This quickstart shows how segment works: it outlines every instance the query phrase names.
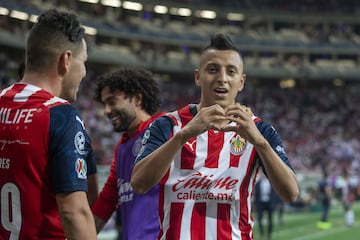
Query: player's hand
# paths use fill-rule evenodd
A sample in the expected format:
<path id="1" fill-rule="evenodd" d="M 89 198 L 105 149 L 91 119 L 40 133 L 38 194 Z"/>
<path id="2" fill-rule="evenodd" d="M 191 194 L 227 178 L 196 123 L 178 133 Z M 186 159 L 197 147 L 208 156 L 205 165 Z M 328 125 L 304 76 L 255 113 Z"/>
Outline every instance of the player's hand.
<path id="1" fill-rule="evenodd" d="M 264 139 L 263 135 L 260 133 L 253 120 L 253 113 L 251 108 L 244 106 L 237 103 L 228 107 L 225 111 L 226 119 L 232 122 L 236 123 L 236 125 L 228 125 L 224 126 L 221 130 L 225 132 L 232 131 L 237 132 L 240 136 L 245 138 L 246 140 L 255 145 L 263 143 Z"/>
<path id="2" fill-rule="evenodd" d="M 224 128 L 225 125 L 229 123 L 229 121 L 225 116 L 225 110 L 219 105 L 216 104 L 211 106 L 201 108 L 191 121 L 182 129 L 182 131 L 186 131 L 189 138 L 192 137 L 196 136 L 210 129 L 218 130 L 219 131 Z"/>

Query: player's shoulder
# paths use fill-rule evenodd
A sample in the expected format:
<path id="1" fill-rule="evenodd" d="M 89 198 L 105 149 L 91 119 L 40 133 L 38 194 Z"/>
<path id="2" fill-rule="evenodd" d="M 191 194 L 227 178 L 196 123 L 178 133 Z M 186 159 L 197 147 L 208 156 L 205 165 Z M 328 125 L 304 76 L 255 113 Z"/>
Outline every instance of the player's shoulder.
<path id="1" fill-rule="evenodd" d="M 63 106 L 66 108 L 64 109 L 68 108 L 70 109 L 74 107 L 68 102 L 68 101 L 64 99 L 59 97 L 53 96 L 53 97 L 44 102 L 44 105 L 49 108 L 54 108 L 58 107 Z"/>
<path id="2" fill-rule="evenodd" d="M 197 113 L 197 109 L 196 104 L 189 104 L 177 110 L 170 112 L 169 112 L 162 118 L 162 122 L 166 124 L 170 124 L 171 126 L 178 125 L 186 125 Z"/>
<path id="3" fill-rule="evenodd" d="M 170 114 L 164 114 L 166 115 L 162 115 L 158 117 L 158 118 L 153 121 L 152 125 L 155 125 L 161 127 L 167 126 L 171 126 L 175 125 L 176 121 L 176 117 L 175 119 L 174 116 Z"/>
<path id="4" fill-rule="evenodd" d="M 80 124 L 84 130 L 85 129 L 84 125 L 83 120 L 77 108 L 74 106 L 70 104 L 54 104 L 50 109 L 50 121 L 52 125 L 53 126 L 57 126 L 56 128 L 60 126 L 68 126 L 68 127 L 76 125 L 80 123 Z"/>
<path id="5" fill-rule="evenodd" d="M 79 114 L 79 112 L 75 106 L 67 102 L 61 103 L 62 102 L 58 102 L 56 103 L 55 103 L 50 106 L 49 107 L 51 111 L 56 112 L 63 113 L 69 115 L 74 115 Z"/>
<path id="6" fill-rule="evenodd" d="M 259 130 L 265 137 L 278 136 L 278 133 L 274 126 L 271 123 L 260 118 L 254 118 L 254 121 L 256 125 Z"/>
<path id="7" fill-rule="evenodd" d="M 270 128 L 271 130 L 272 126 L 269 122 L 262 119 L 256 116 L 253 116 L 253 120 L 260 131 L 261 130 L 265 130 Z"/>

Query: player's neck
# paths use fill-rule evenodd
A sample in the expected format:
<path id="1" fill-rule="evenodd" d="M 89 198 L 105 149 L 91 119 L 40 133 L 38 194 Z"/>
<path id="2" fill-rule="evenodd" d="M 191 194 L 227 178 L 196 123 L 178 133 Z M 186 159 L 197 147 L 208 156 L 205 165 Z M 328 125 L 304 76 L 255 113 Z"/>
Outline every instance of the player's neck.
<path id="1" fill-rule="evenodd" d="M 61 82 L 53 78 L 46 74 L 32 73 L 25 73 L 25 74 L 20 82 L 21 83 L 27 84 L 31 84 L 45 90 L 49 92 L 55 96 L 59 96 L 61 91 Z"/>
<path id="2" fill-rule="evenodd" d="M 133 120 L 129 127 L 129 128 L 126 132 L 129 137 L 130 137 L 138 131 L 138 127 L 139 128 L 141 123 L 146 121 L 150 119 L 151 116 L 143 111 L 137 113 L 137 117 Z"/>

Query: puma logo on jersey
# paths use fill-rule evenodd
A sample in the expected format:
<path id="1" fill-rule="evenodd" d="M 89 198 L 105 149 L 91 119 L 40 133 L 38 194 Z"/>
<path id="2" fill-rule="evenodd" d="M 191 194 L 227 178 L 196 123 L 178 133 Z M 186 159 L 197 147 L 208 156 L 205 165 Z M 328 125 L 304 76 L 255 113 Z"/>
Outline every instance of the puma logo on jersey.
<path id="1" fill-rule="evenodd" d="M 80 120 L 82 119 L 78 116 L 76 116 L 76 120 L 79 121 L 83 128 L 84 130 L 85 128 L 83 120 Z"/>
<path id="2" fill-rule="evenodd" d="M 191 151 L 194 151 L 195 150 L 194 147 L 196 143 L 196 139 L 195 139 L 190 142 L 188 141 L 184 144 L 190 147 Z"/>

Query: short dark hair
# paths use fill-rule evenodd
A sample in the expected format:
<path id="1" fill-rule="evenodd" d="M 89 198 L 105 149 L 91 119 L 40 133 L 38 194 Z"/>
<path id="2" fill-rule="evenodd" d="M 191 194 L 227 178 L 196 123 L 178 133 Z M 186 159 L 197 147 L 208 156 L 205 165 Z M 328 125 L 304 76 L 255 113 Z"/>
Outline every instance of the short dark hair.
<path id="1" fill-rule="evenodd" d="M 81 25 L 77 17 L 74 13 L 63 12 L 55 9 L 51 9 L 44 12 L 39 16 L 37 21 L 30 30 L 26 47 L 26 66 L 30 71 L 43 69 L 46 68 L 55 61 L 59 54 L 69 49 L 75 54 L 82 46 L 82 41 L 85 35 L 85 29 Z"/>
<path id="2" fill-rule="evenodd" d="M 204 48 L 202 52 L 204 52 L 210 49 L 223 50 L 233 50 L 239 53 L 240 57 L 242 58 L 240 50 L 234 45 L 230 37 L 230 36 L 220 33 L 218 34 L 212 35 L 210 39 L 210 44 Z"/>
<path id="3" fill-rule="evenodd" d="M 101 93 L 104 88 L 107 87 L 113 91 L 120 91 L 124 93 L 126 97 L 133 97 L 138 94 L 142 94 L 142 107 L 144 111 L 151 115 L 155 114 L 159 110 L 161 102 L 160 95 L 160 90 L 157 83 L 153 77 L 152 72 L 142 68 L 132 68 L 124 67 L 112 72 L 106 73 L 98 77 L 96 81 L 95 98 L 98 102 L 102 102 L 101 99 Z"/>

